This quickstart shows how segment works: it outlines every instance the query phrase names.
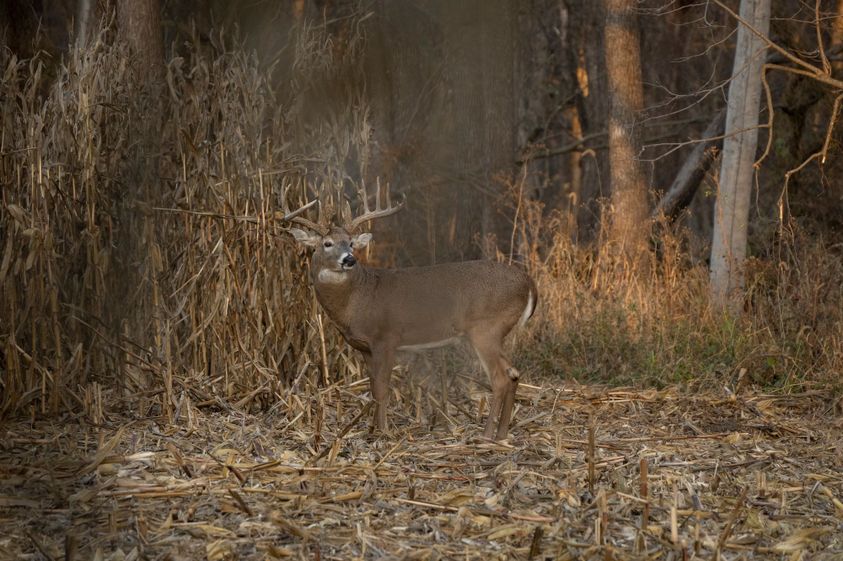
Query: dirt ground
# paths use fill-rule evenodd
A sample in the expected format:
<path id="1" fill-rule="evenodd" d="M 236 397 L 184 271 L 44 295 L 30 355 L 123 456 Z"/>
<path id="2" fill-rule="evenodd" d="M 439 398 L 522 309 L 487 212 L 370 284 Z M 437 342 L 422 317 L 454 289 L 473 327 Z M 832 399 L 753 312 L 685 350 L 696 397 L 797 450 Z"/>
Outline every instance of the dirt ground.
<path id="1" fill-rule="evenodd" d="M 486 393 L 480 388 L 452 388 L 445 404 L 411 382 L 397 383 L 390 410 L 394 427 L 390 435 L 370 435 L 367 385 L 361 381 L 275 397 L 276 406 L 259 414 L 244 413 L 250 404 L 195 403 L 185 391 L 170 416 L 106 415 L 95 426 L 88 415 L 51 421 L 6 421 L 0 427 L 0 559 L 554 559 L 577 558 L 626 559 L 843 559 L 843 424 L 823 394 L 770 395 L 716 391 L 703 395 L 685 390 L 641 391 L 579 386 L 521 384 L 510 440 L 498 444 L 479 438 Z"/>

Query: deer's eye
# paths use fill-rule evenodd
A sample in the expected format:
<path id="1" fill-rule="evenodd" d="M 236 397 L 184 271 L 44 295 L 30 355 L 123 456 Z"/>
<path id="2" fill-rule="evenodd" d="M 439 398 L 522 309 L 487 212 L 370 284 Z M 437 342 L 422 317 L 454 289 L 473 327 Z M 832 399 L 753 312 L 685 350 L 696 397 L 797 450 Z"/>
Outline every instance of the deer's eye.
<path id="1" fill-rule="evenodd" d="M 333 242 L 330 240 L 325 240 L 323 243 L 323 247 L 326 248 L 330 248 L 333 246 Z"/>

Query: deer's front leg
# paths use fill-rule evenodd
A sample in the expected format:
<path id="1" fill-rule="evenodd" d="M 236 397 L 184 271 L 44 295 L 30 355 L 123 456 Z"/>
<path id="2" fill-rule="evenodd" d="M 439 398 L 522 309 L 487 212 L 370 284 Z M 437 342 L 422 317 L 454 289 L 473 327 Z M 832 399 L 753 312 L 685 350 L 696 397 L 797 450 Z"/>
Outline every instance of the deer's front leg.
<path id="1" fill-rule="evenodd" d="M 372 349 L 370 353 L 366 355 L 370 371 L 370 384 L 375 405 L 375 409 L 373 417 L 373 427 L 384 433 L 387 429 L 387 407 L 389 395 L 389 386 L 391 374 L 394 363 L 394 350 L 390 345 Z"/>

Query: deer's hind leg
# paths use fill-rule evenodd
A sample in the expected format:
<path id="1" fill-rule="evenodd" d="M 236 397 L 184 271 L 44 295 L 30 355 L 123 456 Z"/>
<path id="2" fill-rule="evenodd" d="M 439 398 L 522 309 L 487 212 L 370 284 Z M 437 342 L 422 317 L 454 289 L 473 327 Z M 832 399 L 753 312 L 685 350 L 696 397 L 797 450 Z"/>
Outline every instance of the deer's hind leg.
<path id="1" fill-rule="evenodd" d="M 496 440 L 501 440 L 506 438 L 508 433 L 514 401 L 519 381 L 520 373 L 511 365 L 506 357 L 501 354 L 501 369 L 506 376 L 507 390 L 503 400 L 497 429 Z"/>
<path id="2" fill-rule="evenodd" d="M 502 353 L 503 335 L 492 333 L 475 332 L 469 334 L 469 338 L 489 378 L 492 390 L 489 414 L 485 427 L 484 434 L 485 438 L 501 440 L 507 436 L 516 391 L 518 383 L 518 372 L 510 364 Z"/>

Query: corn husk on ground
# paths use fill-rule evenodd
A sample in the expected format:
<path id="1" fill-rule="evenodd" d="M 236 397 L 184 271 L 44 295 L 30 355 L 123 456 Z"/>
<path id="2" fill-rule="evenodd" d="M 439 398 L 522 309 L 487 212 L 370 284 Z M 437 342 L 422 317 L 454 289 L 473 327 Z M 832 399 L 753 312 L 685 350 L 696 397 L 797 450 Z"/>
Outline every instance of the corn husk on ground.
<path id="1" fill-rule="evenodd" d="M 478 415 L 486 390 L 470 383 L 452 385 L 447 402 L 436 396 L 416 402 L 423 385 L 411 376 L 400 376 L 393 403 L 395 426 L 389 436 L 372 436 L 364 419 L 369 401 L 362 381 L 328 385 L 306 397 L 279 394 L 277 407 L 261 415 L 195 405 L 202 397 L 183 392 L 176 424 L 109 416 L 97 426 L 84 420 L 62 423 L 42 421 L 5 424 L 0 449 L 0 554 L 3 558 L 194 559 L 322 558 L 519 559 L 568 558 L 662 559 L 702 558 L 839 559 L 843 549 L 843 486 L 840 426 L 829 425 L 819 395 L 684 395 L 679 392 L 522 385 L 513 432 L 508 442 L 482 441 Z"/>

